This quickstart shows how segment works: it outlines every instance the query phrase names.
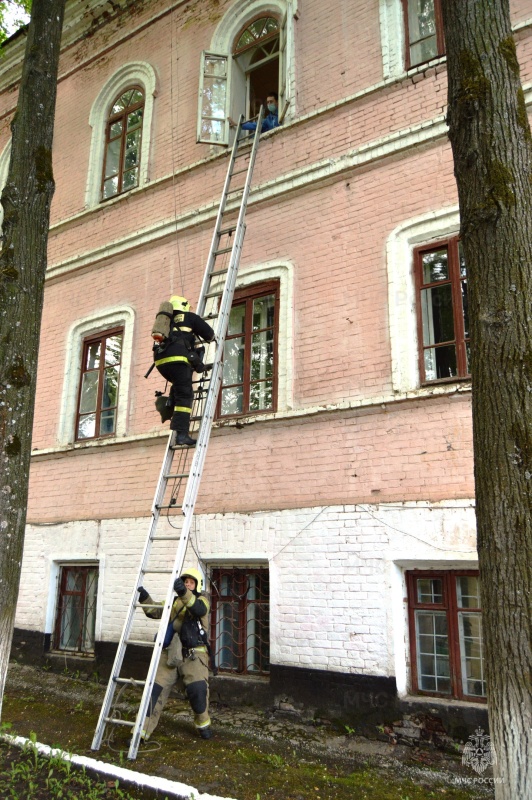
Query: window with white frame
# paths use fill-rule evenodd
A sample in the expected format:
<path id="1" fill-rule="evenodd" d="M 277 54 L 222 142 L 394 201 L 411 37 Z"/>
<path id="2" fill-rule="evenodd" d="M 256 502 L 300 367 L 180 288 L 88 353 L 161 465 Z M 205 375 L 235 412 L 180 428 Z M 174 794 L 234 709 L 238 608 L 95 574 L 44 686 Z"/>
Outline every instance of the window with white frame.
<path id="1" fill-rule="evenodd" d="M 94 565 L 83 565 L 65 564 L 60 566 L 56 612 L 53 639 L 53 649 L 72 653 L 89 654 L 94 653 L 96 614 L 96 605 L 98 582 L 98 567 Z"/>
<path id="2" fill-rule="evenodd" d="M 134 321 L 134 310 L 127 306 L 103 309 L 75 322 L 68 332 L 65 345 L 65 367 L 58 436 L 58 444 L 65 445 L 91 441 L 101 436 L 112 438 L 126 435 L 128 404 Z M 120 334 L 120 342 L 114 338 L 112 334 Z"/>
<path id="3" fill-rule="evenodd" d="M 215 663 L 221 672 L 256 675 L 269 674 L 270 643 L 269 624 L 269 573 L 267 568 L 249 568 L 221 567 L 213 569 L 211 578 L 212 598 L 211 627 L 211 640 L 214 645 Z"/>
<path id="4" fill-rule="evenodd" d="M 203 51 L 201 61 L 197 141 L 211 144 L 227 145 L 230 139 L 229 116 L 236 120 L 242 113 L 247 120 L 257 114 L 261 104 L 265 105 L 267 96 L 275 92 L 279 99 L 279 120 L 283 120 L 290 106 L 293 80 L 292 55 L 294 2 L 274 3 L 270 6 L 255 2 L 240 3 L 244 10 L 240 18 L 233 13 L 230 25 L 222 23 L 221 29 L 214 38 L 212 51 Z"/>
<path id="5" fill-rule="evenodd" d="M 92 132 L 86 193 L 86 207 L 92 207 L 132 189 L 143 186 L 147 182 L 153 111 L 157 85 L 155 70 L 146 62 L 135 62 L 124 65 L 112 75 L 100 90 L 92 106 L 89 119 Z"/>
<path id="6" fill-rule="evenodd" d="M 411 661 L 412 689 L 416 693 L 481 701 L 486 699 L 486 688 L 479 579 L 478 572 L 469 570 L 436 572 L 432 571 L 407 571 Z"/>

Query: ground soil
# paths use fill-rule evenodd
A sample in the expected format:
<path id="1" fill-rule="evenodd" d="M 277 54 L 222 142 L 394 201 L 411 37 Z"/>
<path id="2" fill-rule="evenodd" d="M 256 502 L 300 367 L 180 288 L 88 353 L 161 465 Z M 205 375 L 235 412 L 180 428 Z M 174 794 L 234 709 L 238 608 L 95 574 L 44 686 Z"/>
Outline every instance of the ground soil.
<path id="1" fill-rule="evenodd" d="M 355 736 L 348 730 L 336 730 L 332 724 L 303 719 L 289 712 L 275 709 L 230 708 L 219 705 L 212 707 L 214 738 L 208 741 L 197 739 L 187 703 L 178 695 L 171 697 L 158 728 L 149 742 L 141 747 L 135 763 L 127 760 L 127 729 L 112 727 L 99 752 L 95 753 L 90 748 L 105 689 L 104 685 L 80 678 L 77 673 L 57 674 L 12 662 L 9 670 L 1 721 L 12 725 L 8 733 L 25 736 L 35 733 L 38 742 L 59 747 L 72 753 L 89 756 L 147 773 L 186 783 L 203 792 L 239 800 L 420 800 L 445 797 L 454 800 L 477 800 L 493 796 L 485 775 L 481 783 L 470 768 L 462 767 L 460 753 L 445 752 L 431 747 L 411 747 L 378 740 L 387 738 L 376 732 L 375 739 Z M 122 694 L 117 705 L 124 713 L 135 704 L 135 698 Z"/>

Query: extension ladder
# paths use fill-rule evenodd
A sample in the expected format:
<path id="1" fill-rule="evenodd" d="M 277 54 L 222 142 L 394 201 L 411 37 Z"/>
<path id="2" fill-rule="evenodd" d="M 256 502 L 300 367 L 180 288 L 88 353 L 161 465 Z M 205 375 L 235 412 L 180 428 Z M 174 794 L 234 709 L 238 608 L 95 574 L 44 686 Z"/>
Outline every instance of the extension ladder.
<path id="1" fill-rule="evenodd" d="M 152 506 L 151 519 L 138 573 L 91 747 L 94 751 L 100 748 L 107 724 L 127 726 L 133 730 L 127 758 L 136 759 L 174 598 L 173 584 L 182 569 L 222 378 L 224 346 L 245 232 L 245 215 L 264 112 L 261 106 L 255 133 L 249 135 L 242 131 L 243 115 L 239 120 L 232 149 L 196 312 L 205 319 L 215 321 L 215 351 L 209 375 L 203 373 L 195 383 L 195 393 L 191 419 L 199 427 L 195 449 L 176 445 L 176 433 L 170 432 Z M 146 622 L 138 596 L 138 587 L 143 585 L 145 576 L 160 574 L 168 580 L 166 596 L 155 642 L 151 642 L 135 634 L 134 627 L 141 625 L 142 632 L 146 634 Z M 128 645 L 154 648 L 146 679 L 142 681 L 120 675 Z M 112 703 L 118 686 L 125 688 L 129 686 L 142 688 L 142 695 L 135 720 L 122 719 L 121 711 Z M 162 511 L 165 511 L 171 528 L 180 527 L 180 534 L 156 534 Z M 235 176 L 245 174 L 244 186 L 232 188 L 232 181 Z M 178 544 L 172 568 L 168 550 L 176 540 Z M 177 453 L 179 463 L 173 473 L 172 466 Z M 208 304 L 215 306 L 214 310 L 206 314 Z M 162 545 L 163 552 L 157 552 L 157 545 Z M 187 463 L 192 452 L 190 468 Z M 171 524 L 172 519 L 180 525 Z"/>

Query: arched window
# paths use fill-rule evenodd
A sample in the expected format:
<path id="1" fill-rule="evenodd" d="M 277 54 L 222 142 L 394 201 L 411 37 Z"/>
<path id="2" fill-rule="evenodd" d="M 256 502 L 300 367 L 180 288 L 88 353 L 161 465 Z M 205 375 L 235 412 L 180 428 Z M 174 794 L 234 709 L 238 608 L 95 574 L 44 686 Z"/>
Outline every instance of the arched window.
<path id="1" fill-rule="evenodd" d="M 294 96 L 294 17 L 297 5 L 295 0 L 240 0 L 222 20 L 211 42 L 212 51 L 203 51 L 201 65 L 197 141 L 225 146 L 230 142 L 229 116 L 236 120 L 242 113 L 246 119 L 255 116 L 269 94 L 277 93 L 279 102 L 279 117 L 281 121 L 294 112 L 290 107 L 290 98 Z"/>
<path id="2" fill-rule="evenodd" d="M 142 126 L 144 110 L 144 92 L 140 87 L 136 86 L 128 89 L 115 98 L 110 109 L 106 127 L 106 142 L 102 181 L 102 201 L 138 186 L 141 148 Z"/>
<path id="3" fill-rule="evenodd" d="M 257 116 L 261 104 L 265 104 L 266 98 L 272 91 L 278 92 L 279 76 L 280 24 L 279 20 L 273 16 L 261 16 L 246 26 L 236 37 L 233 53 L 236 71 L 241 73 L 239 82 L 238 75 L 235 84 L 245 83 L 245 95 L 246 109 L 244 113 L 248 117 Z"/>

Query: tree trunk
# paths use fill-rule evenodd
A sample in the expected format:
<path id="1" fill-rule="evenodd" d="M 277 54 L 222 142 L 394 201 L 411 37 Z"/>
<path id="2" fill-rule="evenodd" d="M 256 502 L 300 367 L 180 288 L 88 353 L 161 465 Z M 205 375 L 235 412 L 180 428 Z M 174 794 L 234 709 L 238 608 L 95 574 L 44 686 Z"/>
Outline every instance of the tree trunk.
<path id="1" fill-rule="evenodd" d="M 35 0 L 28 32 L 17 110 L 12 123 L 12 151 L 7 183 L 2 194 L 2 204 L 4 208 L 3 245 L 0 255 L 0 442 L 0 710 L 11 647 L 22 560 L 26 514 L 39 337 L 42 311 L 50 209 L 54 188 L 52 168 L 52 147 L 59 52 L 65 0 Z"/>
<path id="2" fill-rule="evenodd" d="M 508 0 L 442 0 L 449 80 L 449 122 L 460 208 L 462 240 L 467 267 L 472 350 L 471 362 L 477 529 L 491 739 L 497 759 L 495 770 L 497 799 L 532 798 L 532 554 L 532 142 L 511 27 Z"/>

